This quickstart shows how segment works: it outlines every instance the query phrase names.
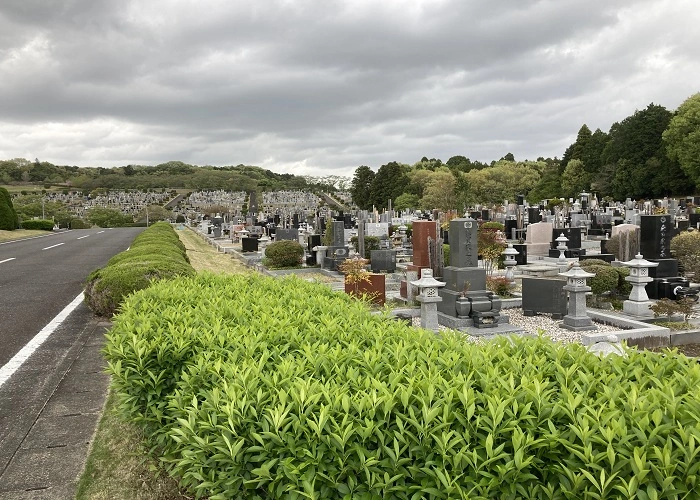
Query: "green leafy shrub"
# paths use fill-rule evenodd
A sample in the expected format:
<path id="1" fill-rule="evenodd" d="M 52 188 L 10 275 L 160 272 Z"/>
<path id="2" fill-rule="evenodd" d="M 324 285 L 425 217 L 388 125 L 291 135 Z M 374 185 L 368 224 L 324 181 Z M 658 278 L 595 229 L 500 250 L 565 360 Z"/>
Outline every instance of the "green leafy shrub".
<path id="1" fill-rule="evenodd" d="M 148 287 L 152 282 L 162 279 L 193 275 L 195 271 L 190 265 L 183 245 L 170 225 L 164 222 L 155 224 L 135 238 L 130 248 L 112 257 L 105 267 L 94 271 L 86 279 L 85 302 L 97 315 L 110 317 L 118 310 L 125 297 L 134 292 Z"/>
<path id="2" fill-rule="evenodd" d="M 8 191 L 4 188 L 0 187 L 0 230 L 6 230 L 11 231 L 17 229 L 17 215 L 14 209 L 11 197 Z"/>
<path id="3" fill-rule="evenodd" d="M 443 246 L 444 266 L 449 266 L 450 264 L 450 245 L 448 244 L 443 244 Z"/>
<path id="4" fill-rule="evenodd" d="M 482 498 L 692 498 L 699 487 L 700 367 L 688 358 L 628 350 L 625 356 L 598 357 L 579 345 L 563 346 L 543 338 L 504 338 L 481 346 L 468 343 L 461 334 L 446 332 L 439 336 L 372 313 L 361 303 L 319 285 L 292 278 L 278 280 L 258 275 L 226 276 L 204 275 L 158 283 L 127 298 L 108 335 L 105 353 L 124 415 L 144 426 L 155 449 L 170 471 L 193 496 L 215 499 L 306 498 L 341 499 Z"/>
<path id="5" fill-rule="evenodd" d="M 370 259 L 370 252 L 373 250 L 380 250 L 380 238 L 375 236 L 364 236 L 365 251 L 365 255 L 363 257 L 366 259 Z M 352 236 L 350 241 L 354 248 L 356 252 L 359 252 L 359 241 L 357 236 Z"/>
<path id="6" fill-rule="evenodd" d="M 277 268 L 297 267 L 301 264 L 304 254 L 304 247 L 297 242 L 289 240 L 282 240 L 284 241 L 275 242 L 267 246 L 265 250 L 265 256 L 270 267 Z"/>
<path id="7" fill-rule="evenodd" d="M 687 231 L 679 234 L 673 238 L 670 243 L 670 250 L 673 255 L 680 263 L 686 273 L 694 273 L 695 281 L 700 281 L 700 231 Z"/>
<path id="8" fill-rule="evenodd" d="M 511 292 L 512 285 L 506 277 L 502 276 L 492 277 L 494 276 L 487 276 L 486 281 L 486 285 L 487 289 L 502 297 L 510 297 L 513 295 Z"/>
<path id="9" fill-rule="evenodd" d="M 72 229 L 87 229 L 91 228 L 91 224 L 79 218 L 74 218 L 70 220 L 69 227 Z"/>
<path id="10" fill-rule="evenodd" d="M 588 283 L 594 296 L 599 296 L 612 293 L 617 289 L 619 276 L 616 270 L 611 266 L 594 265 L 586 268 L 587 272 L 595 273 L 595 276 L 588 279 Z"/>
<path id="11" fill-rule="evenodd" d="M 52 220 L 33 219 L 29 220 L 26 220 L 21 223 L 23 229 L 32 230 L 39 230 L 52 231 L 54 227 L 54 223 Z"/>

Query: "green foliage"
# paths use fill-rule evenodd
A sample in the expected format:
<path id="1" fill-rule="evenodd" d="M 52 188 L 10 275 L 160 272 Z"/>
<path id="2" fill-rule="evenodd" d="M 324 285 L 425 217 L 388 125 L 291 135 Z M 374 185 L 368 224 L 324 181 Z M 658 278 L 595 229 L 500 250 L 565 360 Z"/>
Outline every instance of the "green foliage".
<path id="1" fill-rule="evenodd" d="M 605 265 L 597 264 L 590 264 L 585 261 L 581 261 L 581 267 L 590 273 L 596 273 L 593 277 L 588 279 L 588 284 L 591 288 L 591 292 L 594 296 L 599 297 L 605 294 L 613 294 L 617 293 L 620 276 L 615 268 L 606 262 Z M 590 259 L 594 261 L 599 259 Z"/>
<path id="2" fill-rule="evenodd" d="M 679 163 L 684 172 L 692 181 L 696 187 L 700 189 L 700 93 L 696 93 L 684 101 L 670 121 L 667 128 L 663 133 L 663 138 L 668 156 Z"/>
<path id="3" fill-rule="evenodd" d="M 51 220 L 34 219 L 32 220 L 26 220 L 21 223 L 23 229 L 32 230 L 39 230 L 52 231 L 54 227 L 54 222 Z"/>
<path id="4" fill-rule="evenodd" d="M 11 231 L 17 229 L 17 215 L 14 209 L 12 199 L 8 191 L 4 188 L 0 187 L 0 230 L 6 230 Z"/>
<path id="5" fill-rule="evenodd" d="M 449 266 L 450 264 L 450 245 L 448 244 L 443 244 L 443 254 L 444 266 Z"/>
<path id="6" fill-rule="evenodd" d="M 409 209 L 417 209 L 420 203 L 420 199 L 418 195 L 413 194 L 409 193 L 404 193 L 399 196 L 394 201 L 393 205 L 394 209 L 399 211 Z"/>
<path id="7" fill-rule="evenodd" d="M 650 307 L 655 317 L 666 316 L 670 319 L 673 315 L 682 315 L 685 323 L 688 319 L 693 312 L 694 307 L 696 303 L 693 299 L 685 298 L 678 300 L 673 300 L 666 298 L 662 298 L 652 305 Z"/>
<path id="8" fill-rule="evenodd" d="M 72 229 L 88 229 L 92 227 L 91 224 L 88 223 L 82 219 L 78 218 L 74 218 L 70 220 L 69 227 Z"/>
<path id="9" fill-rule="evenodd" d="M 133 292 L 146 288 L 154 281 L 196 274 L 190 265 L 183 245 L 170 225 L 163 222 L 155 224 L 135 238 L 130 249 L 114 256 L 105 267 L 93 271 L 86 279 L 85 302 L 97 315 L 110 317 L 119 309 L 124 299 Z"/>
<path id="10" fill-rule="evenodd" d="M 265 250 L 265 255 L 270 267 L 277 268 L 286 268 L 299 266 L 302 262 L 304 254 L 304 247 L 297 242 L 289 240 L 283 240 L 268 245 Z"/>
<path id="11" fill-rule="evenodd" d="M 380 238 L 375 236 L 364 236 L 365 253 L 363 257 L 365 259 L 370 259 L 370 252 L 373 250 L 380 250 Z M 359 252 L 359 241 L 357 235 L 350 238 L 350 242 L 353 246 L 356 252 Z"/>
<path id="12" fill-rule="evenodd" d="M 672 254 L 680 263 L 686 273 L 694 273 L 694 277 L 696 282 L 700 279 L 700 231 L 681 232 L 670 241 L 670 249 Z"/>
<path id="13" fill-rule="evenodd" d="M 400 164 L 394 161 L 381 166 L 372 180 L 371 185 L 369 204 L 368 209 L 373 205 L 379 209 L 383 208 L 387 208 L 389 199 L 394 200 L 404 193 L 409 181 L 407 173 L 411 168 L 407 165 Z"/>
<path id="14" fill-rule="evenodd" d="M 372 183 L 375 177 L 375 173 L 367 166 L 360 166 L 355 171 L 351 184 L 350 191 L 353 203 L 354 203 L 361 209 L 368 210 L 372 208 L 371 199 L 371 195 Z"/>
<path id="15" fill-rule="evenodd" d="M 99 207 L 93 207 L 88 210 L 87 217 L 88 222 L 99 227 L 107 228 L 118 227 L 122 227 L 127 225 L 133 223 L 133 218 L 122 213 L 121 211 L 114 209 Z"/>
<path id="16" fill-rule="evenodd" d="M 511 297 L 514 295 L 511 293 L 512 285 L 508 279 L 503 276 L 499 276 L 495 277 L 491 276 L 487 276 L 486 281 L 486 285 L 487 289 L 504 298 Z"/>
<path id="17" fill-rule="evenodd" d="M 598 357 L 579 345 L 563 346 L 543 338 L 505 338 L 477 346 L 448 331 L 439 336 L 372 313 L 364 305 L 324 287 L 295 278 L 279 280 L 257 275 L 228 277 L 207 274 L 158 284 L 128 297 L 107 338 L 105 353 L 124 415 L 147 428 L 150 442 L 170 471 L 193 496 L 215 499 L 306 498 L 341 499 L 488 498 L 692 498 L 698 487 L 700 420 L 700 367 L 688 358 L 630 350 L 623 356 Z"/>

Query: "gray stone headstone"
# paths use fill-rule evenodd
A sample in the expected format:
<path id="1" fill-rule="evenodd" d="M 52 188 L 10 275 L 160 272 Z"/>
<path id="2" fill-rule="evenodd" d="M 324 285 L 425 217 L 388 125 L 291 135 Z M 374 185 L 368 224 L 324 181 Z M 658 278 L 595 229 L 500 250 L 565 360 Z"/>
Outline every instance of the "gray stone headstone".
<path id="1" fill-rule="evenodd" d="M 365 236 L 381 237 L 388 236 L 389 232 L 389 224 L 386 222 L 379 223 L 369 223 L 365 224 Z"/>
<path id="2" fill-rule="evenodd" d="M 450 221 L 449 237 L 450 251 L 450 266 L 459 268 L 464 267 L 478 267 L 477 221 L 470 218 L 457 218 Z"/>
<path id="3" fill-rule="evenodd" d="M 341 247 L 345 245 L 345 226 L 343 221 L 332 221 L 332 227 L 333 235 L 332 246 Z"/>
<path id="4" fill-rule="evenodd" d="M 275 233 L 275 241 L 289 240 L 296 241 L 298 240 L 299 233 L 298 229 L 286 229 L 278 228 Z"/>
<path id="5" fill-rule="evenodd" d="M 371 266 L 372 272 L 377 273 L 383 270 L 390 273 L 396 272 L 396 250 L 371 250 L 370 253 Z"/>

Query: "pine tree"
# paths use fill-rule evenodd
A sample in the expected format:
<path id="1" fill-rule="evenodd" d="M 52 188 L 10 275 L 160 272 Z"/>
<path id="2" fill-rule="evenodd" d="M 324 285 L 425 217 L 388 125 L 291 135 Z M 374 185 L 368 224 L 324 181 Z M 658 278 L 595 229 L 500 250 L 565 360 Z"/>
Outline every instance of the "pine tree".
<path id="1" fill-rule="evenodd" d="M 11 197 L 8 191 L 4 188 L 0 187 L 0 230 L 13 230 L 17 228 L 17 215 L 13 206 Z"/>

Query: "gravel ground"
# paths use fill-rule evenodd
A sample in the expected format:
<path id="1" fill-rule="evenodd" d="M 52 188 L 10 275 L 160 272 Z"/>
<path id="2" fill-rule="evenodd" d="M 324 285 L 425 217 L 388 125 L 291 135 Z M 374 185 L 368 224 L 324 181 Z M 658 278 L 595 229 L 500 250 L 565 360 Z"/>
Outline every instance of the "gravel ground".
<path id="1" fill-rule="evenodd" d="M 560 320 L 555 320 L 551 319 L 550 315 L 540 315 L 529 317 L 524 316 L 520 308 L 503 309 L 501 312 L 509 317 L 509 324 L 523 328 L 526 333 L 537 335 L 540 330 L 544 330 L 544 335 L 555 341 L 563 343 L 581 343 L 581 333 L 568 330 L 559 327 Z M 599 323 L 594 321 L 598 333 L 607 332 L 620 331 L 619 327 Z M 481 337 L 472 336 L 467 334 L 468 340 L 478 342 L 482 340 Z M 413 320 L 413 326 L 420 327 L 420 318 L 416 316 Z M 441 326 L 440 329 L 446 329 Z"/>

